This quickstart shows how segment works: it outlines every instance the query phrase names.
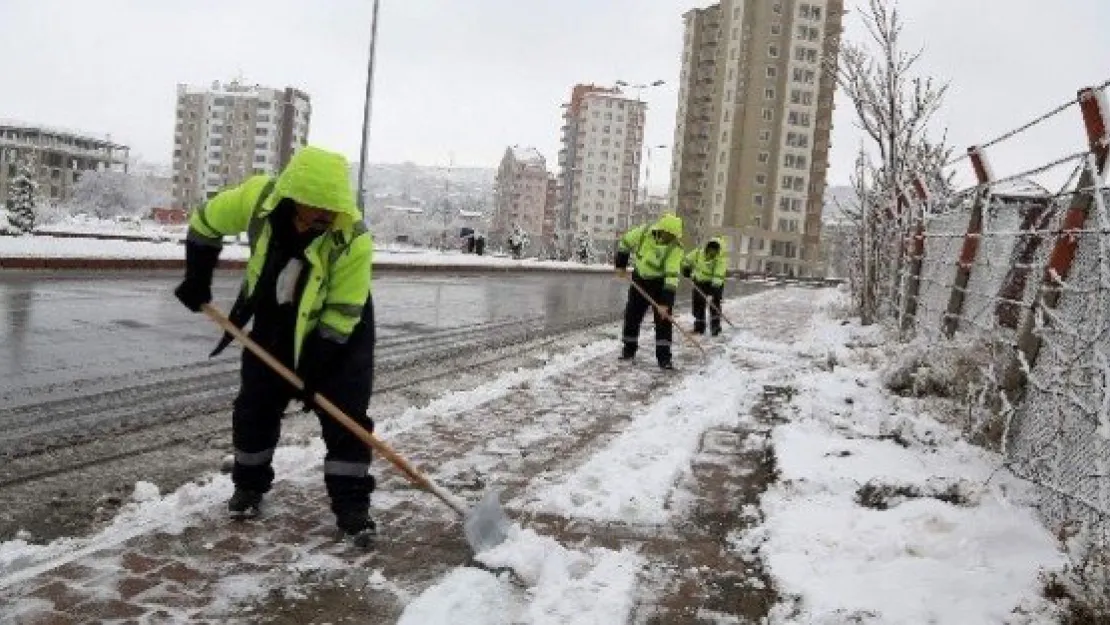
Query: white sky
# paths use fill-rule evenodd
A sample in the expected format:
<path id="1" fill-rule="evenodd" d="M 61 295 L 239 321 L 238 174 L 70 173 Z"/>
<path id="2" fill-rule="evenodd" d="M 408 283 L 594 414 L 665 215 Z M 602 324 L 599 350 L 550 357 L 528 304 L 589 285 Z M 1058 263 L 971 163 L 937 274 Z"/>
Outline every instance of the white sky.
<path id="1" fill-rule="evenodd" d="M 0 59 L 4 59 L 0 116 L 109 134 L 146 160 L 167 163 L 171 154 L 175 85 L 180 82 L 204 84 L 237 76 L 271 86 L 297 85 L 311 94 L 314 110 L 310 141 L 357 158 L 372 0 L 0 0 Z M 683 11 L 712 2 L 688 0 L 383 0 L 371 156 L 373 162 L 454 163 L 495 167 L 507 144 L 536 145 L 553 162 L 557 151 L 561 108 L 574 82 L 667 81 L 666 87 L 648 91 L 648 145 L 672 144 Z M 909 42 L 927 47 L 921 70 L 953 83 L 940 120 L 958 148 L 986 140 L 1074 96 L 1076 88 L 1110 79 L 1110 3 L 1101 0 L 902 0 Z M 1074 112 L 991 153 L 1000 176 L 1081 148 L 1083 139 L 1078 113 Z M 836 111 L 830 183 L 845 183 L 859 141 L 847 103 L 840 102 Z M 653 152 L 652 188 L 664 186 L 670 149 Z M 848 15 L 847 38 L 860 37 L 859 16 Z"/>

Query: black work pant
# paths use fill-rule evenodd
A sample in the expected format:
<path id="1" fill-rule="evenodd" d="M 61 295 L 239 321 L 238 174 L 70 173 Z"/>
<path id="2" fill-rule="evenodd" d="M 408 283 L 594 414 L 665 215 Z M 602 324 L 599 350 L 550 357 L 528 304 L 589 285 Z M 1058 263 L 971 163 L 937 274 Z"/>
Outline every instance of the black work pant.
<path id="1" fill-rule="evenodd" d="M 625 312 L 622 338 L 624 355 L 630 357 L 636 353 L 638 346 L 638 340 L 641 324 L 648 309 L 653 308 L 656 356 L 659 363 L 671 362 L 672 326 L 670 321 L 663 318 L 634 286 L 630 286 Z M 667 308 L 673 308 L 674 292 L 664 290 L 664 282 L 663 278 L 645 280 L 634 274 L 632 278 L 634 283 L 642 287 L 655 302 Z"/>
<path id="2" fill-rule="evenodd" d="M 709 282 L 693 282 L 698 289 L 692 290 L 692 312 L 695 320 L 694 331 L 700 334 L 704 334 L 706 329 L 706 309 L 709 308 L 710 328 L 713 333 L 719 333 L 721 328 L 720 310 L 722 301 L 721 290 L 714 286 Z M 711 306 L 707 306 L 707 299 L 702 294 L 709 295 Z"/>
<path id="3" fill-rule="evenodd" d="M 282 417 L 295 392 L 293 387 L 248 350 L 244 350 L 241 369 L 241 386 L 233 409 L 233 441 L 235 449 L 235 462 L 232 477 L 236 487 L 262 492 L 269 491 L 274 477 L 272 460 L 280 435 Z M 324 476 L 333 511 L 338 515 L 367 509 L 376 482 L 369 472 L 371 453 L 367 446 L 322 410 L 316 409 L 327 450 L 324 465 Z M 328 399 L 365 429 L 373 432 L 374 422 L 366 415 L 373 386 L 373 358 L 374 334 L 373 305 L 371 300 L 364 311 L 363 318 L 348 342 L 341 362 L 336 363 L 334 372 L 318 384 L 317 392 Z M 288 366 L 292 360 L 290 347 L 269 343 L 276 356 Z M 254 329 L 250 334 L 265 337 L 265 329 Z"/>

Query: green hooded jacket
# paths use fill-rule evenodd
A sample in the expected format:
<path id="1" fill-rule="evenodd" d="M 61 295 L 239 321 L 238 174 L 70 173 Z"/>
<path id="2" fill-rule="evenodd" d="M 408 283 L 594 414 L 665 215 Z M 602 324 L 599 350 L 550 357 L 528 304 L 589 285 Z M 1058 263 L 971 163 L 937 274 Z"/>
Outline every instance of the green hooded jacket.
<path id="1" fill-rule="evenodd" d="M 253 176 L 238 186 L 221 192 L 191 216 L 188 238 L 192 241 L 219 247 L 224 237 L 248 232 L 251 252 L 246 271 L 245 296 L 252 295 L 263 270 L 272 232 L 267 216 L 286 198 L 305 205 L 338 213 L 329 231 L 314 239 L 303 252 L 310 269 L 299 303 L 294 338 L 294 363 L 298 362 L 305 337 L 317 327 L 321 336 L 344 344 L 354 331 L 371 291 L 373 242 L 357 208 L 350 186 L 348 161 L 341 155 L 307 145 L 296 152 L 277 179 L 264 175 Z"/>
<path id="2" fill-rule="evenodd" d="M 645 279 L 654 279 L 663 278 L 665 289 L 673 292 L 678 290 L 683 258 L 683 249 L 680 242 L 682 234 L 682 220 L 673 214 L 665 214 L 652 226 L 639 226 L 628 231 L 621 238 L 618 247 L 618 254 L 635 254 L 635 273 Z M 667 245 L 660 245 L 650 233 L 660 231 L 671 233 L 675 237 L 675 241 Z"/>
<path id="3" fill-rule="evenodd" d="M 727 273 L 727 262 L 724 251 L 724 242 L 719 238 L 713 238 L 709 243 L 716 242 L 720 250 L 714 259 L 707 258 L 705 247 L 693 250 L 687 255 L 684 261 L 684 266 L 691 269 L 693 281 L 700 283 L 709 283 L 714 287 L 720 287 L 724 285 Z"/>

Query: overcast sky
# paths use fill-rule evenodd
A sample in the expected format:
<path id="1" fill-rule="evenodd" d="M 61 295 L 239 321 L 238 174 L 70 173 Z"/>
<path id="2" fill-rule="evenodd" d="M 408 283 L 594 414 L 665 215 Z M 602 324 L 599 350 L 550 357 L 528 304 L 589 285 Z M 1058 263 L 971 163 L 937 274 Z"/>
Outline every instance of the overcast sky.
<path id="1" fill-rule="evenodd" d="M 297 86 L 311 94 L 314 111 L 309 141 L 358 157 L 371 0 L 0 0 L 0 117 L 80 128 L 129 144 L 144 161 L 170 162 L 176 83 L 204 84 L 237 76 L 269 86 Z M 712 2 L 688 0 L 383 0 L 370 160 L 377 162 L 413 161 L 424 164 L 496 165 L 507 144 L 534 144 L 553 162 L 557 150 L 561 108 L 575 82 L 668 81 L 665 87 L 648 91 L 648 144 L 672 144 L 683 12 Z M 921 70 L 953 83 L 941 118 L 958 148 L 990 138 L 1074 96 L 1076 88 L 1110 79 L 1110 1 L 1093 0 L 902 0 L 909 44 L 926 46 Z M 994 152 L 994 164 L 1000 174 L 1071 152 L 1082 146 L 1081 124 L 1075 111 Z M 830 182 L 845 183 L 859 141 L 848 104 L 837 102 Z M 654 151 L 652 187 L 663 186 L 669 166 L 669 149 Z M 846 37 L 860 37 L 859 16 L 848 14 Z"/>

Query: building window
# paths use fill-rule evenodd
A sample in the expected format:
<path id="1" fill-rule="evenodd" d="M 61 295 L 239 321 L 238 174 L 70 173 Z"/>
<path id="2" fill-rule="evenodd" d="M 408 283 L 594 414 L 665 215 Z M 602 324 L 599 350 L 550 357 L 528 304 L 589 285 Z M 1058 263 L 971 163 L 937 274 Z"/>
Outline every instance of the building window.
<path id="1" fill-rule="evenodd" d="M 718 191 L 715 195 L 715 202 L 718 206 L 719 205 L 723 204 L 723 193 L 719 192 Z"/>
<path id="2" fill-rule="evenodd" d="M 731 39 L 736 40 L 740 39 L 739 38 L 739 29 L 738 27 L 734 27 L 731 32 Z"/>
<path id="3" fill-rule="evenodd" d="M 762 108 L 762 119 L 765 121 L 773 121 L 773 109 L 767 108 Z"/>
<path id="4" fill-rule="evenodd" d="M 758 162 L 764 164 L 768 163 L 770 158 L 770 153 L 765 151 L 759 153 L 758 158 Z"/>
<path id="5" fill-rule="evenodd" d="M 773 6 L 773 12 L 776 14 L 781 14 L 782 12 L 782 4 L 778 2 L 776 2 Z"/>
<path id="6" fill-rule="evenodd" d="M 261 137 L 268 136 L 269 132 L 268 129 L 264 128 L 256 128 L 255 133 L 256 136 Z"/>
<path id="7" fill-rule="evenodd" d="M 777 74 L 777 68 L 773 66 L 768 66 L 766 69 L 766 77 L 771 79 L 776 78 Z"/>
<path id="8" fill-rule="evenodd" d="M 775 36 L 781 35 L 781 24 L 777 23 L 773 23 L 770 27 L 770 35 Z"/>
<path id="9" fill-rule="evenodd" d="M 763 142 L 770 141 L 771 137 L 771 131 L 768 129 L 764 129 L 759 131 L 759 140 Z"/>
<path id="10" fill-rule="evenodd" d="M 777 58 L 779 55 L 779 50 L 777 45 L 770 45 L 768 48 L 768 56 L 772 58 Z"/>
<path id="11" fill-rule="evenodd" d="M 775 88 L 765 88 L 765 100 L 775 100 Z"/>
<path id="12" fill-rule="evenodd" d="M 761 194 L 754 194 L 753 197 L 753 202 L 754 206 L 759 207 L 764 207 L 764 196 Z"/>
<path id="13" fill-rule="evenodd" d="M 755 181 L 756 185 L 762 186 L 766 185 L 767 179 L 766 174 L 757 174 L 755 177 Z"/>
<path id="14" fill-rule="evenodd" d="M 725 163 L 727 160 L 727 151 L 723 150 L 720 153 L 719 159 L 719 163 Z"/>

